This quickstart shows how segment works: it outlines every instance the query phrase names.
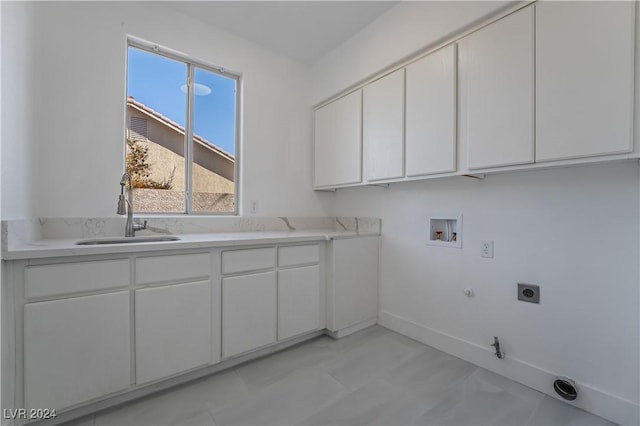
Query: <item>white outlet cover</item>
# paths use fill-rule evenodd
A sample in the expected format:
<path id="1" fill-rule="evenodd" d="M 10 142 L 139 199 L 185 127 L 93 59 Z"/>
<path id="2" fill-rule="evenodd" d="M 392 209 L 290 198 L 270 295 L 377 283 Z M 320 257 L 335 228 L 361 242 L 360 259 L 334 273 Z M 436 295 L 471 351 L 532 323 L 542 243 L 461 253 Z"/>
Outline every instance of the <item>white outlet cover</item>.
<path id="1" fill-rule="evenodd" d="M 491 240 L 489 241 L 482 241 L 481 243 L 481 247 L 480 256 L 484 258 L 493 258 L 493 254 L 494 250 L 493 245 L 493 241 Z"/>

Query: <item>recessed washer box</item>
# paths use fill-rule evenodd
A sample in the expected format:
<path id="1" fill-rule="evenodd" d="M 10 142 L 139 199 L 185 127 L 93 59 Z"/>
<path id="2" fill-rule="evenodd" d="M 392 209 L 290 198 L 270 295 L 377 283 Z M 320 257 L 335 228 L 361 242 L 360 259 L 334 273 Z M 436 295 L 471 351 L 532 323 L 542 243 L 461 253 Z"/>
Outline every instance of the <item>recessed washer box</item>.
<path id="1" fill-rule="evenodd" d="M 462 248 L 462 214 L 458 215 L 439 215 L 430 217 L 428 221 L 429 227 L 426 244 L 428 245 L 445 247 Z"/>

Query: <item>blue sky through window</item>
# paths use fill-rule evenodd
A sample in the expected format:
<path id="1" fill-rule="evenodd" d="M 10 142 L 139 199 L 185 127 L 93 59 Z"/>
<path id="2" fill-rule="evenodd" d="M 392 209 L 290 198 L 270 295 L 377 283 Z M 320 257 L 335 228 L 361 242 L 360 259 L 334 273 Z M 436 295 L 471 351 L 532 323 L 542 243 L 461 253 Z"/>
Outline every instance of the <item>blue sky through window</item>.
<path id="1" fill-rule="evenodd" d="M 185 123 L 187 97 L 183 88 L 187 80 L 187 64 L 135 48 L 128 47 L 128 67 L 127 94 L 184 127 Z M 195 68 L 195 83 L 206 86 L 211 92 L 204 95 L 209 90 L 196 90 L 194 110 L 194 132 L 214 145 L 235 156 L 235 123 L 236 81 L 200 68 Z"/>

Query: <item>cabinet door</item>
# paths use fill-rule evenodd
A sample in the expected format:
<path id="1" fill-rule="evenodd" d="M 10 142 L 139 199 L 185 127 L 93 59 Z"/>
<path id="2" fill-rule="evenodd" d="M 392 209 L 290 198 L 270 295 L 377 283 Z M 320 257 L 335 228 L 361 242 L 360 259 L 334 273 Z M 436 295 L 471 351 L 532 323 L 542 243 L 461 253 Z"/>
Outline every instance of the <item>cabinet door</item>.
<path id="1" fill-rule="evenodd" d="M 315 115 L 315 166 L 314 170 L 315 176 L 315 187 L 329 187 L 346 184 L 359 183 L 362 179 L 362 90 L 360 89 L 316 110 Z"/>
<path id="2" fill-rule="evenodd" d="M 277 305 L 276 292 L 276 273 L 274 271 L 262 273 L 223 278 L 222 300 L 223 312 L 222 321 L 222 345 L 223 357 L 229 357 L 276 342 Z"/>
<path id="3" fill-rule="evenodd" d="M 536 5 L 536 161 L 543 161 L 630 152 L 633 146 L 633 117 L 634 22 L 636 2 L 613 1 L 609 2 L 541 2 Z"/>
<path id="4" fill-rule="evenodd" d="M 378 236 L 347 239 L 340 239 L 332 241 L 332 255 L 331 259 L 333 272 L 329 293 L 329 302 L 328 328 L 332 331 L 337 331 L 376 318 L 378 313 L 378 266 L 379 257 Z"/>
<path id="5" fill-rule="evenodd" d="M 417 176 L 456 171 L 456 45 L 452 44 L 406 67 L 406 136 L 406 176 Z"/>
<path id="6" fill-rule="evenodd" d="M 534 15 L 533 7 L 530 6 L 504 18 L 480 30 L 461 40 L 459 44 L 459 69 L 461 110 L 460 114 L 461 128 L 466 145 L 469 169 L 476 169 L 517 164 L 531 163 L 534 159 L 533 106 L 534 74 L 534 33 L 533 29 Z"/>
<path id="7" fill-rule="evenodd" d="M 404 68 L 377 80 L 363 88 L 363 137 L 365 176 L 367 181 L 372 181 L 403 177 L 404 173 Z"/>
<path id="8" fill-rule="evenodd" d="M 24 375 L 26 407 L 31 408 L 46 408 L 59 409 L 113 393 L 128 388 L 131 380 L 130 320 L 130 298 L 128 290 L 114 293 L 27 304 L 24 307 Z"/>
<path id="9" fill-rule="evenodd" d="M 136 290 L 135 296 L 136 352 L 136 383 L 140 384 L 159 379 L 212 362 L 212 302 L 210 281 L 199 282 Z"/>
<path id="10" fill-rule="evenodd" d="M 316 330 L 320 328 L 320 298 L 321 294 L 319 265 L 278 271 L 278 339 L 281 340 L 307 332 Z"/>

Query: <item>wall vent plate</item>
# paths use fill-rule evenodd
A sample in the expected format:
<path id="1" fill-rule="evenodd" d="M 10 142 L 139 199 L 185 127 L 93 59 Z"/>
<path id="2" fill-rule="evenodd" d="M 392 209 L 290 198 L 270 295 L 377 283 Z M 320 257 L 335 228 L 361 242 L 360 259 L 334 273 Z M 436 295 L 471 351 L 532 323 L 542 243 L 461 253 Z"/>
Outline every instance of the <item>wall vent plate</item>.
<path id="1" fill-rule="evenodd" d="M 538 304 L 540 303 L 540 286 L 536 285 L 521 283 L 517 283 L 518 291 L 518 300 L 522 301 L 527 302 Z"/>

